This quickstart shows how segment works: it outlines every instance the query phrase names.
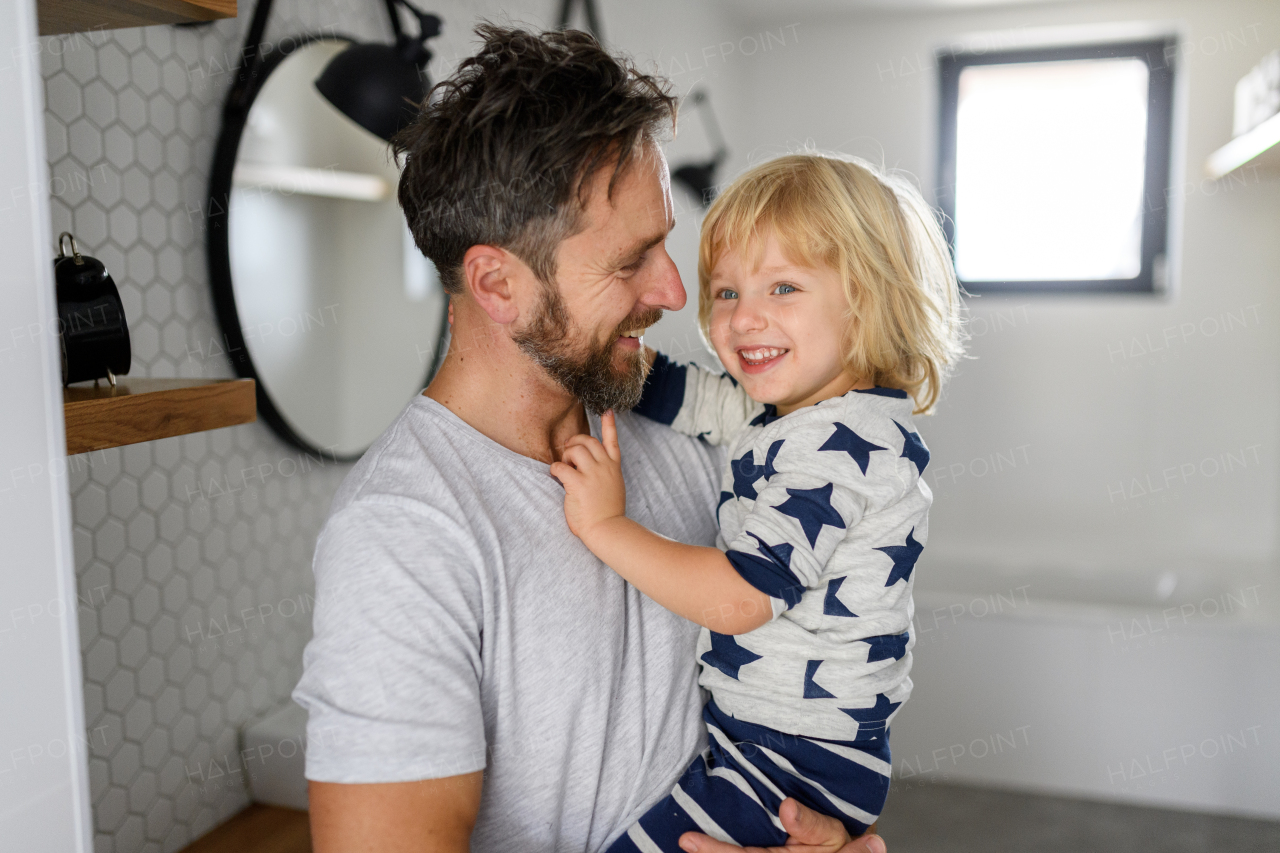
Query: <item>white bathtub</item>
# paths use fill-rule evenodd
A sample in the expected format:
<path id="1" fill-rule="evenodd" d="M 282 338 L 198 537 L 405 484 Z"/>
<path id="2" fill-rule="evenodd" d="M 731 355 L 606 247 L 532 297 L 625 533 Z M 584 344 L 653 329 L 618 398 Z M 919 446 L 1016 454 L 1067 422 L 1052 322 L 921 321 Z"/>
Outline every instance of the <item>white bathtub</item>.
<path id="1" fill-rule="evenodd" d="M 1280 586 L 1273 572 L 1256 568 L 1228 570 L 1194 566 L 1138 572 L 1093 573 L 1083 570 L 926 564 L 923 560 L 915 594 L 914 694 L 891 727 L 895 785 L 933 779 L 1115 801 L 1280 819 Z"/>

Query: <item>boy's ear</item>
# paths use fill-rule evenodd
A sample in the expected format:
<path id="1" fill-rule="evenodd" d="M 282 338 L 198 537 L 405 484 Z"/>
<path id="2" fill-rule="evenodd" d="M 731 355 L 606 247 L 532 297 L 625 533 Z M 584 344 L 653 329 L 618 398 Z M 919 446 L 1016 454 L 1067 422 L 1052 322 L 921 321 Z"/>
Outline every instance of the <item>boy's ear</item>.
<path id="1" fill-rule="evenodd" d="M 495 246 L 479 244 L 468 248 L 463 260 L 463 276 L 466 289 L 479 307 L 497 324 L 507 325 L 515 321 L 519 315 L 512 280 L 514 258 L 507 251 Z"/>

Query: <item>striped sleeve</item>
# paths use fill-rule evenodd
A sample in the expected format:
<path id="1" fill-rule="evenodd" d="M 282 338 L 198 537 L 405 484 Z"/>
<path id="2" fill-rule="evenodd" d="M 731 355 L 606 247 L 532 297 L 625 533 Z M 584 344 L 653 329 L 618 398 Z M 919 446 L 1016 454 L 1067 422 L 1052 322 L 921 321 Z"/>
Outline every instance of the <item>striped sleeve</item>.
<path id="1" fill-rule="evenodd" d="M 750 398 L 728 374 L 712 372 L 693 363 L 679 364 L 659 353 L 646 381 L 641 400 L 634 410 L 638 414 L 667 425 L 684 434 L 705 439 L 710 443 L 718 445 L 730 444 L 742 428 L 752 419 L 764 411 L 764 407 Z"/>

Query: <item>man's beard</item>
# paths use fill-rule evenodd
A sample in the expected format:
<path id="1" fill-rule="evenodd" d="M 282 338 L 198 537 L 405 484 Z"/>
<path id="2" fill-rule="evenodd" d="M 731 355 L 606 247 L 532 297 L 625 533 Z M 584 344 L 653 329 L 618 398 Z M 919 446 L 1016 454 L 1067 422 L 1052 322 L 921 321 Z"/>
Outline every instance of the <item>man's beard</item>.
<path id="1" fill-rule="evenodd" d="M 513 341 L 567 391 L 579 399 L 588 410 L 598 415 L 608 410 L 621 411 L 631 409 L 639 402 L 649 367 L 643 348 L 627 353 L 622 368 L 615 368 L 615 340 L 623 334 L 649 327 L 660 319 L 663 312 L 656 309 L 625 319 L 606 342 L 598 345 L 589 339 L 582 345 L 575 346 L 569 335 L 572 322 L 560 293 L 554 286 L 548 286 L 532 318 L 513 337 Z"/>

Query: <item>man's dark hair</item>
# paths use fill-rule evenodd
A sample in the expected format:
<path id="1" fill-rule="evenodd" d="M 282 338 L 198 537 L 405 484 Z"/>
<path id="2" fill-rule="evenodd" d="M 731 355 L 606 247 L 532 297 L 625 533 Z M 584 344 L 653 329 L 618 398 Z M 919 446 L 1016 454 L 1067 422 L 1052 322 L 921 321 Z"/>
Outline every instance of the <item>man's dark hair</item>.
<path id="1" fill-rule="evenodd" d="M 406 157 L 397 195 L 417 247 L 437 266 L 445 290 L 453 295 L 463 291 L 462 262 L 467 249 L 476 244 L 498 245 L 520 258 L 548 285 L 555 280 L 555 254 L 558 243 L 580 230 L 591 177 L 600 169 L 613 163 L 609 196 L 642 145 L 674 126 L 676 102 L 660 78 L 640 73 L 629 61 L 612 56 L 589 34 L 572 30 L 537 33 L 485 23 L 475 29 L 485 43 L 477 54 L 463 61 L 455 74 L 435 86 L 416 119 L 392 140 L 396 154 Z"/>

